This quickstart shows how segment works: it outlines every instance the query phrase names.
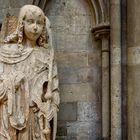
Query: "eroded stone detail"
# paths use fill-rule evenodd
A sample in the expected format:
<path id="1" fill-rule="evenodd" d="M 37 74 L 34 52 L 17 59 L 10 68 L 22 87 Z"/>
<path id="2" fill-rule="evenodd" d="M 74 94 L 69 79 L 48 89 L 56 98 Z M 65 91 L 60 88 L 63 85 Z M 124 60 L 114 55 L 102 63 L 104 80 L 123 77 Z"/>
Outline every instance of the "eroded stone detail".
<path id="1" fill-rule="evenodd" d="M 18 25 L 16 30 L 13 34 L 8 36 L 4 41 L 4 44 L 1 44 L 0 49 L 0 115 L 1 113 L 0 122 L 0 140 L 55 140 L 56 131 L 57 123 L 57 115 L 58 107 L 60 100 L 59 96 L 58 83 L 57 69 L 56 65 L 54 61 L 54 54 L 53 49 L 51 46 L 51 39 L 49 27 L 49 20 L 45 16 L 41 9 L 35 6 L 31 5 L 26 5 L 21 8 L 18 21 Z M 49 43 L 45 44 L 46 34 L 46 29 L 47 29 L 50 39 L 47 39 Z M 51 120 L 53 126 L 50 125 Z"/>

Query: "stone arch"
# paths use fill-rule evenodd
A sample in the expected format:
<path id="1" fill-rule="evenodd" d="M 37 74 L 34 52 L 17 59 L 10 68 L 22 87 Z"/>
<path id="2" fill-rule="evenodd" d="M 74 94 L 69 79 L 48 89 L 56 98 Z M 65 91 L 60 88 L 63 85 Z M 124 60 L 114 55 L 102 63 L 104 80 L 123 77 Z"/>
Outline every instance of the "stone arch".
<path id="1" fill-rule="evenodd" d="M 84 0 L 87 1 L 91 6 L 91 10 L 95 17 L 95 23 L 96 21 L 95 25 L 97 25 L 103 23 L 109 22 L 109 1 L 107 0 Z M 17 10 L 19 6 L 20 4 L 20 6 L 26 3 L 28 3 L 32 4 L 37 5 L 43 9 L 45 12 L 45 9 L 47 5 L 50 1 L 51 0 L 26 0 L 25 2 L 25 0 L 17 4 L 15 4 L 15 1 L 13 0 L 14 1 L 9 3 L 8 0 L 6 0 L 6 4 L 12 9 L 12 11 L 8 8 L 10 10 L 5 9 L 7 10 L 4 10 L 5 14 L 7 12 L 14 14 L 14 15 L 18 15 L 14 13 L 18 13 Z M 16 8 L 14 11 L 14 5 L 16 5 Z M 1 22 L 2 18 L 1 20 L 0 18 L 0 24 Z M 13 5 L 10 5 L 11 4 Z M 94 27 L 94 24 L 93 25 Z"/>
<path id="2" fill-rule="evenodd" d="M 97 25 L 103 23 L 109 22 L 109 1 L 107 0 L 108 1 L 104 0 L 84 0 L 86 1 L 91 5 L 91 9 L 95 17 L 95 22 L 96 22 L 95 24 Z M 33 0 L 32 4 L 37 5 L 43 9 L 45 12 L 46 7 L 49 2 L 49 0 Z"/>
<path id="3" fill-rule="evenodd" d="M 101 0 L 90 0 L 91 3 L 95 12 L 96 16 L 96 25 L 104 23 L 109 22 L 109 1 Z"/>

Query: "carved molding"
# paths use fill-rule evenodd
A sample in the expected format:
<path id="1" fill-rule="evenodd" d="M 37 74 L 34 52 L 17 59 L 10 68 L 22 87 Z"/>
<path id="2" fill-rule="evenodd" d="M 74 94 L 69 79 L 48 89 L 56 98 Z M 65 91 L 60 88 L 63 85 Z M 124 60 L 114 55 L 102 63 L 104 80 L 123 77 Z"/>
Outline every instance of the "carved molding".
<path id="1" fill-rule="evenodd" d="M 103 23 L 109 22 L 109 1 L 103 0 L 90 0 L 91 3 L 95 12 L 96 20 L 96 25 Z"/>
<path id="2" fill-rule="evenodd" d="M 98 25 L 94 27 L 93 26 L 92 32 L 96 40 L 99 39 L 101 39 L 103 36 L 108 37 L 109 37 L 110 31 L 110 25 L 108 24 L 100 24 Z"/>
<path id="3" fill-rule="evenodd" d="M 110 28 L 109 13 L 109 1 L 105 0 L 90 0 L 94 8 L 96 21 L 95 26 L 93 26 L 92 31 L 93 34 L 96 40 L 101 39 L 103 36 L 108 37 L 109 37 L 110 32 Z"/>
<path id="4" fill-rule="evenodd" d="M 39 6 L 43 11 L 45 11 L 47 4 L 50 0 L 33 0 L 32 4 L 35 5 Z"/>

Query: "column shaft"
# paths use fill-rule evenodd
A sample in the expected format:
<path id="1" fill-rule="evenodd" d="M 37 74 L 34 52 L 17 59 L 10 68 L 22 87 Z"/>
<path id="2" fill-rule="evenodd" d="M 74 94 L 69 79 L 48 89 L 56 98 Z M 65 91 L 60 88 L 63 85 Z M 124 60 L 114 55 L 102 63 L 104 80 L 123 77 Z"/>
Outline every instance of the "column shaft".
<path id="1" fill-rule="evenodd" d="M 121 17 L 119 16 L 121 16 L 120 12 L 121 12 L 120 4 L 120 0 L 111 0 L 111 37 L 111 140 L 121 140 L 122 138 L 121 121 L 121 21 L 120 23 Z"/>
<path id="2" fill-rule="evenodd" d="M 110 99 L 109 95 L 109 91 L 110 93 L 109 88 L 110 81 L 109 76 L 109 41 L 107 37 L 102 37 L 102 136 L 104 139 L 108 139 L 109 137 L 109 133 L 110 129 L 109 131 L 110 120 L 109 113 L 110 115 L 109 106 L 110 102 L 109 97 Z"/>

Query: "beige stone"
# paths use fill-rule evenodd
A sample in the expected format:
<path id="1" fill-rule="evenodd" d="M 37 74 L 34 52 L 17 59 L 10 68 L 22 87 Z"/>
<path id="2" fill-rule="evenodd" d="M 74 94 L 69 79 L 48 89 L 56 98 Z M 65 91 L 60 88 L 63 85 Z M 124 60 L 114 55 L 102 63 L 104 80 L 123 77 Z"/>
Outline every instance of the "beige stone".
<path id="1" fill-rule="evenodd" d="M 99 96 L 96 96 L 96 92 L 93 87 L 92 83 L 81 83 L 79 84 L 74 84 L 66 85 L 68 84 L 61 85 L 60 89 L 61 93 L 61 101 L 64 102 L 72 102 L 81 101 L 85 101 L 96 102 L 100 100 Z M 80 99 L 79 97 L 80 95 Z"/>
<path id="2" fill-rule="evenodd" d="M 120 19 L 121 11 L 121 6 L 120 8 L 121 1 L 119 0 L 113 1 L 115 0 L 111 0 L 110 7 L 111 5 L 111 140 L 121 140 L 122 138 L 122 118 L 121 113 L 122 105 L 121 107 L 122 101 L 121 102 L 122 92 L 122 82 L 121 78 L 122 76 L 121 67 L 121 59 L 122 61 L 121 54 L 121 17 Z"/>
<path id="3" fill-rule="evenodd" d="M 0 54 L 0 103 L 0 111 L 2 115 L 0 119 L 0 140 L 17 140 L 15 139 L 23 140 L 55 140 L 56 135 L 57 123 L 57 115 L 58 107 L 60 100 L 59 96 L 58 83 L 57 69 L 54 60 L 54 52 L 52 46 L 51 47 L 52 42 L 50 26 L 49 20 L 45 16 L 43 12 L 39 7 L 31 5 L 26 5 L 21 8 L 18 20 L 18 24 L 17 28 L 14 33 L 10 34 L 5 38 L 4 43 L 5 44 L 1 43 Z M 48 43 L 46 45 L 46 30 L 49 37 Z M 51 128 L 50 121 L 53 121 L 53 128 Z"/>
<path id="4" fill-rule="evenodd" d="M 140 7 L 140 2 L 137 0 L 133 2 L 129 0 L 128 1 L 127 6 L 129 10 L 127 10 L 127 46 L 127 65 L 128 63 L 127 74 L 127 87 L 128 93 L 127 91 L 128 98 L 127 102 L 128 112 L 128 122 L 127 120 L 128 126 L 128 140 L 139 140 L 140 136 L 140 129 L 139 125 L 140 123 L 139 114 L 140 98 L 139 94 L 140 88 L 139 82 L 140 78 L 140 37 L 139 39 L 140 31 L 140 27 L 139 29 L 140 21 L 139 17 L 140 13 L 139 9 Z"/>
<path id="5" fill-rule="evenodd" d="M 106 59 L 108 56 L 106 52 L 105 53 L 101 53 L 102 45 L 99 41 L 97 46 L 96 42 L 91 34 L 92 27 L 96 24 L 104 23 L 108 17 L 110 16 L 106 17 L 106 4 L 109 4 L 107 0 L 98 0 L 94 1 L 88 0 L 89 1 L 81 0 L 50 0 L 52 1 L 44 0 L 33 0 L 34 4 L 39 5 L 45 12 L 45 13 L 49 18 L 51 22 L 51 26 L 53 38 L 53 43 L 57 56 L 59 75 L 62 81 L 60 83 L 60 87 L 62 102 L 66 102 L 63 107 L 65 111 L 62 111 L 61 118 L 66 115 L 65 121 L 59 120 L 59 125 L 58 130 L 63 132 L 58 133 L 58 139 L 67 139 L 71 140 L 75 139 L 91 140 L 98 139 L 102 139 L 101 124 L 102 123 L 101 116 L 101 90 L 104 91 L 105 102 L 105 108 L 108 109 L 107 105 L 110 103 L 106 103 L 109 99 L 106 95 L 108 87 L 107 72 L 108 70 L 105 66 L 102 70 L 102 64 L 104 67 L 107 63 Z M 13 14 L 17 14 L 19 5 L 27 2 L 27 0 L 19 1 L 16 4 L 16 0 L 10 0 L 11 5 L 10 9 L 3 9 L 2 12 L 0 10 L 0 18 L 8 11 Z M 77 106 L 72 107 L 75 109 L 70 110 L 67 106 L 68 102 L 77 104 L 79 104 L 80 108 L 79 114 L 75 114 L 73 111 L 77 110 Z M 102 71 L 105 77 L 103 81 L 105 82 L 102 90 L 102 80 L 101 75 Z M 71 120 L 69 116 L 73 116 L 74 114 L 74 119 Z M 68 94 L 70 90 L 74 94 Z M 59 126 L 62 122 L 63 128 Z M 107 122 L 107 127 L 105 126 L 104 128 L 108 127 L 109 122 Z M 16 11 L 13 7 L 17 7 Z M 48 4 L 44 5 L 45 1 Z M 103 43 L 105 48 L 106 43 Z M 103 54 L 103 62 L 102 59 L 102 54 Z M 0 69 L 1 72 L 4 69 Z M 104 116 L 106 115 L 104 112 Z"/>

